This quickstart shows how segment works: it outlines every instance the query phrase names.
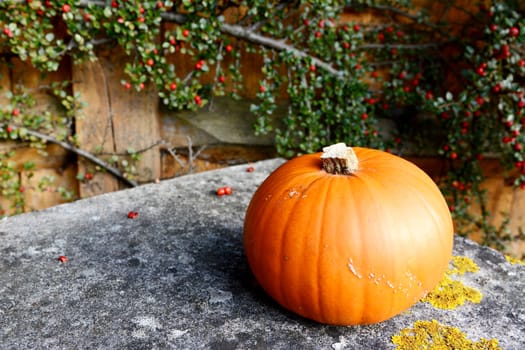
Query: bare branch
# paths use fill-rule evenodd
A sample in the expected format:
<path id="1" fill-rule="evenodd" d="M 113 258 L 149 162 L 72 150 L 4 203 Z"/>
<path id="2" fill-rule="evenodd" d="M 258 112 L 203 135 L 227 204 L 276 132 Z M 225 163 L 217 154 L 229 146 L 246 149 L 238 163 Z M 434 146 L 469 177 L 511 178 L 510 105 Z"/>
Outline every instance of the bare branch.
<path id="1" fill-rule="evenodd" d="M 299 58 L 310 58 L 312 62 L 318 67 L 324 69 L 336 77 L 343 78 L 343 73 L 329 64 L 315 57 L 309 55 L 303 51 L 299 50 L 293 46 L 288 44 L 283 40 L 276 40 L 256 33 L 242 26 L 223 23 L 220 28 L 220 31 L 226 34 L 249 41 L 250 42 L 257 44 L 283 52 L 288 52 Z"/>
<path id="2" fill-rule="evenodd" d="M 56 144 L 67 150 L 72 152 L 86 159 L 103 168 L 116 177 L 131 187 L 135 187 L 139 184 L 133 180 L 126 178 L 119 169 L 116 168 L 89 152 L 78 148 L 66 142 L 58 140 L 50 135 L 44 134 L 34 130 L 26 129 L 27 134 L 31 136 L 35 137 L 46 142 Z M 6 124 L 0 124 L 0 128 L 5 128 Z"/>

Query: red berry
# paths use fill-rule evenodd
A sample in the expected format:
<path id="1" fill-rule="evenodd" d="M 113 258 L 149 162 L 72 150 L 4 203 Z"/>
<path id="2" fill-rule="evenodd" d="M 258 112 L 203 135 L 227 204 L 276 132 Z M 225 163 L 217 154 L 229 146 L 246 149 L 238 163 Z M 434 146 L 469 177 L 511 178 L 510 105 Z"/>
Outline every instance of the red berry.
<path id="1" fill-rule="evenodd" d="M 486 74 L 484 68 L 482 68 L 481 66 L 476 69 L 476 73 L 481 76 L 485 76 Z"/>
<path id="2" fill-rule="evenodd" d="M 525 67 L 525 59 L 520 59 L 518 62 L 518 66 L 521 67 Z"/>
<path id="3" fill-rule="evenodd" d="M 164 6 L 163 2 L 159 1 L 156 3 L 156 7 L 159 9 L 163 8 Z"/>
<path id="4" fill-rule="evenodd" d="M 198 95 L 197 94 L 194 98 L 195 103 L 199 105 L 202 103 L 202 98 Z"/>
<path id="5" fill-rule="evenodd" d="M 218 188 L 216 192 L 216 193 L 218 196 L 222 196 L 226 194 L 225 192 L 225 188 L 223 187 L 219 188 Z"/>
<path id="6" fill-rule="evenodd" d="M 224 188 L 224 192 L 226 195 L 230 195 L 232 192 L 232 188 L 229 186 L 225 186 Z"/>
<path id="7" fill-rule="evenodd" d="M 402 80 L 405 79 L 406 75 L 406 71 L 403 71 L 398 74 L 398 78 Z"/>
<path id="8" fill-rule="evenodd" d="M 262 93 L 266 91 L 266 87 L 263 85 L 262 84 L 259 88 L 259 91 Z"/>
<path id="9" fill-rule="evenodd" d="M 7 124 L 6 130 L 9 134 L 10 133 L 14 131 L 14 128 L 12 126 L 8 125 Z"/>
<path id="10" fill-rule="evenodd" d="M 231 52 L 233 49 L 232 45 L 227 45 L 225 49 L 226 49 L 227 52 Z"/>
<path id="11" fill-rule="evenodd" d="M 115 0 L 113 0 L 111 4 L 111 5 L 113 8 L 117 8 L 118 6 L 118 2 Z"/>
<path id="12" fill-rule="evenodd" d="M 458 158 L 458 154 L 456 152 L 452 152 L 450 155 L 450 159 L 453 160 L 457 159 Z"/>
<path id="13" fill-rule="evenodd" d="M 3 32 L 7 37 L 12 38 L 13 36 L 13 35 L 12 31 L 8 28 L 4 28 Z"/>
<path id="14" fill-rule="evenodd" d="M 492 89 L 492 90 L 494 93 L 498 93 L 501 92 L 501 84 L 497 83 L 499 84 L 494 85 Z"/>
<path id="15" fill-rule="evenodd" d="M 154 60 L 151 58 L 149 58 L 146 62 L 147 65 L 149 66 L 153 66 L 154 64 Z"/>
<path id="16" fill-rule="evenodd" d="M 129 90 L 130 88 L 131 90 L 131 86 L 132 86 L 130 82 L 125 82 L 123 85 L 125 89 Z"/>
<path id="17" fill-rule="evenodd" d="M 93 174 L 92 174 L 88 172 L 89 173 L 85 173 L 84 178 L 87 180 L 92 180 L 93 178 Z"/>
<path id="18" fill-rule="evenodd" d="M 171 83 L 170 86 L 170 90 L 171 90 L 173 91 L 177 89 L 177 84 L 175 83 Z"/>
<path id="19" fill-rule="evenodd" d="M 129 213 L 128 211 L 127 217 L 131 219 L 134 219 L 138 217 L 138 212 L 134 211 L 130 211 Z"/>
<path id="20" fill-rule="evenodd" d="M 392 34 L 394 30 L 393 27 L 390 26 L 386 28 L 386 31 L 391 34 L 391 32 Z"/>
<path id="21" fill-rule="evenodd" d="M 519 28 L 515 27 L 511 27 L 509 30 L 509 35 L 513 37 L 517 37 L 518 36 L 520 31 L 519 32 Z"/>
<path id="22" fill-rule="evenodd" d="M 360 30 L 360 26 L 357 24 L 356 23 L 353 27 L 353 29 L 356 33 L 357 32 Z"/>
<path id="23" fill-rule="evenodd" d="M 368 119 L 368 114 L 367 113 L 363 113 L 361 116 L 361 119 L 364 120 Z"/>
<path id="24" fill-rule="evenodd" d="M 253 166 L 249 166 L 246 170 L 248 172 L 254 172 L 254 170 L 255 170 Z"/>
<path id="25" fill-rule="evenodd" d="M 425 98 L 431 100 L 429 99 L 433 99 L 434 95 L 433 95 L 432 91 L 427 91 L 425 95 Z"/>
<path id="26" fill-rule="evenodd" d="M 383 41 L 384 39 L 385 38 L 383 33 L 381 32 L 379 32 L 377 36 L 379 41 Z"/>
<path id="27" fill-rule="evenodd" d="M 67 13 L 70 12 L 71 8 L 69 4 L 64 4 L 62 7 L 62 9 L 63 13 Z"/>
<path id="28" fill-rule="evenodd" d="M 514 146 L 515 151 L 519 151 L 518 152 L 522 150 L 522 144 L 520 143 L 516 143 Z"/>
<path id="29" fill-rule="evenodd" d="M 315 64 L 311 64 L 313 65 L 310 65 L 309 69 L 311 72 L 315 72 L 316 71 L 316 67 Z"/>
<path id="30" fill-rule="evenodd" d="M 523 99 L 521 99 L 519 100 L 517 105 L 520 109 L 525 107 L 525 100 Z"/>
<path id="31" fill-rule="evenodd" d="M 218 77 L 219 84 L 220 82 L 221 84 L 224 83 L 226 78 L 224 77 L 226 76 L 222 76 L 222 75 Z"/>
<path id="32" fill-rule="evenodd" d="M 479 106 L 483 105 L 484 104 L 484 100 L 483 97 L 479 96 L 477 98 L 476 96 L 476 101 Z"/>
<path id="33" fill-rule="evenodd" d="M 314 34 L 316 38 L 320 38 L 322 35 L 322 33 L 318 31 L 317 30 Z"/>
<path id="34" fill-rule="evenodd" d="M 64 263 L 68 261 L 68 258 L 66 256 L 62 255 L 58 257 L 57 260 L 62 263 Z"/>
<path id="35" fill-rule="evenodd" d="M 182 33 L 182 34 L 184 37 L 188 37 L 190 33 L 191 32 L 187 29 L 185 29 Z"/>
<path id="36" fill-rule="evenodd" d="M 492 32 L 495 32 L 498 28 L 499 27 L 495 24 L 490 24 L 490 25 L 489 27 Z"/>
<path id="37" fill-rule="evenodd" d="M 14 108 L 12 112 L 13 117 L 14 116 L 18 116 L 20 114 L 20 110 L 18 108 Z"/>

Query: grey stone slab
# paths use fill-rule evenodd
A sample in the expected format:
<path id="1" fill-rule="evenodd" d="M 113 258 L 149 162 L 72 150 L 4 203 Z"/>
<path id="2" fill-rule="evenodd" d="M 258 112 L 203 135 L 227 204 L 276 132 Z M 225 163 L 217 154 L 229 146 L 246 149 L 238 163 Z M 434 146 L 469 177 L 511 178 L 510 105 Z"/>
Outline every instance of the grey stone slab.
<path id="1" fill-rule="evenodd" d="M 244 165 L 183 177 L 91 198 L 37 212 L 11 217 L 0 222 L 0 349 L 395 349 L 390 337 L 417 320 L 437 320 L 442 324 L 458 327 L 475 341 L 482 337 L 499 339 L 502 349 L 525 349 L 525 267 L 510 264 L 497 252 L 461 238 L 455 240 L 455 254 L 471 257 L 482 269 L 477 273 L 462 276 L 464 283 L 481 290 L 485 297 L 480 304 L 466 304 L 452 311 L 436 309 L 427 303 L 418 303 L 407 312 L 377 325 L 346 327 L 321 325 L 294 315 L 280 308 L 258 288 L 246 263 L 242 247 L 242 227 L 245 210 L 255 189 L 282 160 L 274 159 L 253 164 L 255 172 L 247 172 Z M 215 195 L 216 187 L 232 185 L 233 195 L 220 197 Z M 126 218 L 128 211 L 138 211 L 137 219 Z M 70 259 L 64 264 L 56 260 L 63 254 Z"/>

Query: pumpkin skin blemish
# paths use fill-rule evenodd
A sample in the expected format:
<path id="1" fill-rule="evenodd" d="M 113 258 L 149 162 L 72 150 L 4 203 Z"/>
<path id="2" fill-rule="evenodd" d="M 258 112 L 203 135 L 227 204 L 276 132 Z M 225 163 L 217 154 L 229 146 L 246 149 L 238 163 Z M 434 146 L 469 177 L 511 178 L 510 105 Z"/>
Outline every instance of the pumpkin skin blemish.
<path id="1" fill-rule="evenodd" d="M 476 342 L 469 340 L 463 332 L 457 328 L 440 324 L 435 320 L 429 321 L 423 320 L 419 320 L 414 323 L 414 327 L 402 329 L 399 334 L 392 336 L 392 343 L 396 345 L 396 350 L 411 350 L 416 349 L 439 350 L 453 349 L 472 350 L 501 350 L 498 339 L 488 339 L 482 338 Z"/>
<path id="2" fill-rule="evenodd" d="M 452 310 L 468 301 L 474 303 L 480 303 L 482 298 L 482 293 L 477 289 L 464 285 L 462 281 L 452 278 L 452 276 L 460 276 L 468 272 L 473 273 L 477 272 L 479 268 L 472 259 L 464 256 L 452 256 L 452 266 L 446 272 L 439 284 L 420 301 L 431 303 L 430 304 L 436 308 Z"/>

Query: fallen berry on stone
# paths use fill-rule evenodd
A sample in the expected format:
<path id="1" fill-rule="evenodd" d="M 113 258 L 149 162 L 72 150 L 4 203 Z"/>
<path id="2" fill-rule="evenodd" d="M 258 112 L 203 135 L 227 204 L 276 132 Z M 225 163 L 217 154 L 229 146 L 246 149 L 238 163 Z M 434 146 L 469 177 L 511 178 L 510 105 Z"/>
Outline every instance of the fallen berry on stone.
<path id="1" fill-rule="evenodd" d="M 68 258 L 66 256 L 62 255 L 60 256 L 59 256 L 57 260 L 60 262 L 64 263 L 68 261 Z"/>
<path id="2" fill-rule="evenodd" d="M 130 211 L 129 213 L 128 211 L 127 217 L 131 219 L 134 219 L 138 217 L 138 212 L 134 211 Z"/>

